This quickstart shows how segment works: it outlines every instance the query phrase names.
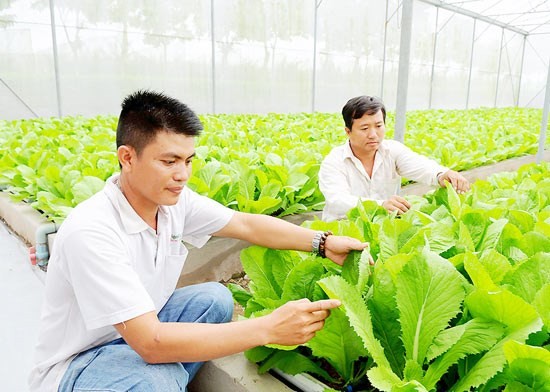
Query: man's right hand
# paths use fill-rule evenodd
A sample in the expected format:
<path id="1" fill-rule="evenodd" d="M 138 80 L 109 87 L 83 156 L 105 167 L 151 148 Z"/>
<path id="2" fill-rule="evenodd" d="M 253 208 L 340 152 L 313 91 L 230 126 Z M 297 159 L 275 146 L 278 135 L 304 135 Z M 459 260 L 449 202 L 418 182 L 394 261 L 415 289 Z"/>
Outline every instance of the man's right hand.
<path id="1" fill-rule="evenodd" d="M 406 212 L 410 209 L 411 205 L 407 200 L 402 197 L 394 195 L 387 200 L 382 203 L 382 205 L 387 211 L 392 212 L 397 211 L 397 214 L 401 214 Z"/>
<path id="2" fill-rule="evenodd" d="M 335 308 L 341 305 L 340 300 L 323 300 L 312 302 L 307 299 L 301 299 L 299 300 L 291 301 L 278 308 L 266 317 L 269 319 L 269 332 L 268 340 L 270 344 L 277 344 L 290 346 L 305 343 L 315 336 L 315 333 L 324 326 L 324 321 L 330 314 L 330 309 Z"/>

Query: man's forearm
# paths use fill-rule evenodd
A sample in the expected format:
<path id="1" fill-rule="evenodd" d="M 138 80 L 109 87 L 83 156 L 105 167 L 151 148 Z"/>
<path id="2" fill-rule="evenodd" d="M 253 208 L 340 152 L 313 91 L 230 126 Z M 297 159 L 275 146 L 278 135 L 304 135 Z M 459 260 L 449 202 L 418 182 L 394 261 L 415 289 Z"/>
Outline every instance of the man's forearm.
<path id="1" fill-rule="evenodd" d="M 342 304 L 337 300 L 323 300 L 312 302 L 307 299 L 290 301 L 278 308 L 268 315 L 241 321 L 217 324 L 199 323 L 161 323 L 153 311 L 116 325 L 114 326 L 127 343 L 148 363 L 193 362 L 209 360 L 237 353 L 254 347 L 271 343 L 285 345 L 303 344 L 315 336 L 315 332 L 322 328 L 325 319 L 329 314 L 329 310 Z"/>
<path id="2" fill-rule="evenodd" d="M 240 213 L 238 217 L 238 229 L 236 233 L 234 232 L 227 233 L 228 236 L 245 240 L 254 244 L 275 249 L 288 249 L 304 251 L 310 251 L 312 240 L 315 234 L 314 231 L 288 222 L 284 220 L 265 215 Z M 223 229 L 218 235 L 223 235 Z"/>
<path id="3" fill-rule="evenodd" d="M 257 318 L 236 322 L 217 324 L 189 323 L 159 323 L 154 334 L 143 338 L 148 340 L 148 344 L 144 345 L 142 356 L 148 363 L 189 362 L 201 362 L 237 353 L 261 345 L 269 343 L 267 335 L 262 332 L 267 330 L 266 326 L 262 324 L 265 319 Z"/>

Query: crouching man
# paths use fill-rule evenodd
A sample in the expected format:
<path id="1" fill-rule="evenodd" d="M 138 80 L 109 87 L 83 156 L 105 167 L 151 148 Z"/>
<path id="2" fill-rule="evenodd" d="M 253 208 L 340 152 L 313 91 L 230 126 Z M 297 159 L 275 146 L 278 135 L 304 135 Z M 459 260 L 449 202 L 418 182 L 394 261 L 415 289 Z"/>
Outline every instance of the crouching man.
<path id="1" fill-rule="evenodd" d="M 203 362 L 269 343 L 292 345 L 307 342 L 321 329 L 330 309 L 339 306 L 338 300 L 310 301 L 306 299 L 288 302 L 267 316 L 232 323 L 233 302 L 230 292 L 220 283 L 206 283 L 175 289 L 188 252 L 183 241 L 201 247 L 212 235 L 239 239 L 271 248 L 310 251 L 323 252 L 335 263 L 341 264 L 350 250 L 363 250 L 367 244 L 348 237 L 327 235 L 268 216 L 236 212 L 186 188 L 195 151 L 195 138 L 203 128 L 195 113 L 178 100 L 151 91 L 138 91 L 123 101 L 116 137 L 120 173 L 108 179 L 103 190 L 77 206 L 65 220 L 57 234 L 48 267 L 39 339 L 36 349 L 35 366 L 30 375 L 30 391 L 183 391 Z"/>

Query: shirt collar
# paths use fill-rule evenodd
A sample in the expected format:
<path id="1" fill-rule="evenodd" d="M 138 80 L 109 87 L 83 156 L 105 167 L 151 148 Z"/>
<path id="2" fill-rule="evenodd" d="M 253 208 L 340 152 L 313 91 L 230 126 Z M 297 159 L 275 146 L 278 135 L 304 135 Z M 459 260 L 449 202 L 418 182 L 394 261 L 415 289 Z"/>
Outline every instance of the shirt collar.
<path id="1" fill-rule="evenodd" d="M 348 139 L 344 145 L 342 160 L 344 160 L 348 158 L 350 159 L 354 157 L 355 157 L 351 148 L 349 140 Z"/>
<path id="2" fill-rule="evenodd" d="M 129 234 L 135 234 L 152 228 L 137 214 L 124 195 L 119 187 L 120 174 L 115 174 L 106 181 L 104 189 L 106 195 L 119 213 L 122 224 L 125 230 Z"/>
<path id="3" fill-rule="evenodd" d="M 344 147 L 342 157 L 342 161 L 346 160 L 347 159 L 357 159 L 353 153 L 353 152 L 351 148 L 349 140 L 348 139 L 344 145 Z M 385 139 L 383 139 L 378 148 L 377 153 L 384 155 L 388 152 L 388 148 L 385 142 Z"/>

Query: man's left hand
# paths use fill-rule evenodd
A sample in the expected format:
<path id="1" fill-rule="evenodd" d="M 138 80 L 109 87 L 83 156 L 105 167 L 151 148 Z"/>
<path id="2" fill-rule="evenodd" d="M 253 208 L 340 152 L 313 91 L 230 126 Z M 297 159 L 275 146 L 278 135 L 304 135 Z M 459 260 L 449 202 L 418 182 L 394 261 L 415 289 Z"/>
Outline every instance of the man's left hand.
<path id="1" fill-rule="evenodd" d="M 438 180 L 441 187 L 445 187 L 445 181 L 449 182 L 453 187 L 457 193 L 461 194 L 467 192 L 470 188 L 470 184 L 468 180 L 463 176 L 459 173 L 453 170 L 448 170 L 439 176 Z"/>
<path id="2" fill-rule="evenodd" d="M 357 239 L 351 237 L 343 236 L 339 236 L 329 235 L 325 242 L 325 253 L 327 258 L 342 266 L 348 254 L 352 250 L 356 250 L 361 251 L 370 244 L 367 242 L 362 242 Z M 370 263 L 375 264 L 371 257 Z"/>
<path id="3" fill-rule="evenodd" d="M 36 256 L 36 248 L 33 246 L 32 246 L 28 248 L 29 252 L 29 259 L 32 265 L 36 265 L 37 261 Z"/>

